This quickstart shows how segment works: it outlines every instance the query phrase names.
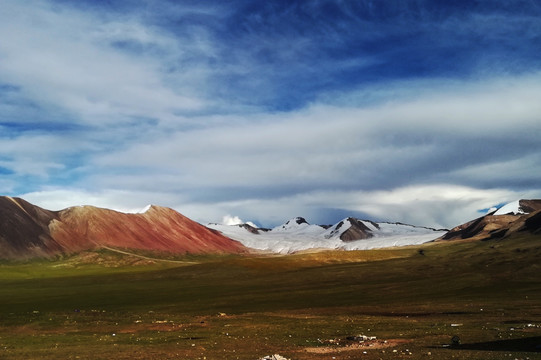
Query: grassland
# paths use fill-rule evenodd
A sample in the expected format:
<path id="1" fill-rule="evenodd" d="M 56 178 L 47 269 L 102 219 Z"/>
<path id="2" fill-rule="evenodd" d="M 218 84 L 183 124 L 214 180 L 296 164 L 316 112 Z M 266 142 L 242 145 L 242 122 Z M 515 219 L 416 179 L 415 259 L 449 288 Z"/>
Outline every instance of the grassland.
<path id="1" fill-rule="evenodd" d="M 0 264 L 0 359 L 257 359 L 265 355 L 277 353 L 291 359 L 541 359 L 541 237 L 524 236 L 504 240 L 444 243 L 397 249 L 349 252 L 323 252 L 281 256 L 254 256 L 194 257 L 154 261 L 140 254 L 136 257 L 105 250 L 62 259 Z M 346 337 L 360 334 L 378 338 L 361 344 Z M 449 346 L 453 335 L 460 336 L 461 345 Z"/>

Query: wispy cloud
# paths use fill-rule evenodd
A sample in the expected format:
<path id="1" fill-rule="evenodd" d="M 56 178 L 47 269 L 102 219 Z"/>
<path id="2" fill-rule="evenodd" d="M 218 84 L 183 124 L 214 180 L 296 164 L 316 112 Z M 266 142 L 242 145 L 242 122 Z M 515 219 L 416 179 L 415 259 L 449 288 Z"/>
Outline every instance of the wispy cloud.
<path id="1" fill-rule="evenodd" d="M 182 49 L 180 42 L 167 34 L 149 27 L 130 17 L 120 17 L 112 19 L 40 2 L 27 3 L 11 2 L 4 9 L 0 23 L 0 31 L 11 36 L 5 37 L 0 46 L 0 54 L 4 55 L 0 67 L 3 80 L 20 88 L 20 97 L 30 99 L 38 106 L 57 107 L 69 113 L 71 121 L 90 123 L 97 126 L 131 121 L 137 117 L 183 120 L 173 114 L 200 109 L 206 101 L 190 90 L 190 86 L 200 79 L 193 73 L 185 76 L 183 86 L 169 87 L 166 80 L 168 62 L 181 61 L 184 50 L 192 50 L 191 46 Z M 130 51 L 130 45 L 138 48 L 135 55 Z"/>
<path id="2" fill-rule="evenodd" d="M 238 213 L 241 217 L 258 216 L 258 221 L 277 213 L 284 214 L 277 204 L 321 219 L 317 213 L 323 208 L 341 208 L 383 218 L 386 210 L 388 220 L 428 220 L 427 225 L 450 226 L 459 219 L 467 220 L 468 214 L 476 214 L 476 206 L 489 207 L 513 196 L 534 195 L 540 190 L 532 183 L 538 180 L 539 157 L 541 150 L 537 144 L 539 104 L 529 94 L 541 92 L 530 77 L 521 82 L 515 78 L 511 84 L 501 79 L 475 84 L 464 84 L 451 91 L 444 85 L 442 90 L 411 99 L 369 108 L 342 108 L 326 105 L 320 105 L 290 113 L 250 115 L 249 119 L 235 117 L 235 121 L 216 121 L 222 125 L 209 128 L 172 132 L 167 136 L 136 143 L 123 150 L 107 152 L 92 158 L 91 167 L 100 171 L 89 175 L 88 182 L 103 188 L 123 189 L 135 192 L 142 190 L 148 195 L 153 191 L 172 194 L 167 205 L 182 206 L 175 201 L 182 197 L 186 210 L 193 207 L 195 217 L 203 220 L 204 207 L 217 207 L 222 211 L 212 217 L 217 221 L 226 212 Z M 315 194 L 328 193 L 331 188 L 336 200 L 311 201 Z M 407 206 L 419 208 L 424 203 L 427 211 L 416 211 L 417 216 L 408 213 Z M 379 196 L 382 204 L 393 197 L 396 206 L 375 206 Z M 407 205 L 401 202 L 411 190 L 425 196 L 407 197 Z M 524 180 L 530 181 L 529 192 L 524 193 Z M 434 196 L 443 192 L 456 195 L 447 197 Z M 351 198 L 359 205 L 351 206 Z M 375 204 L 367 207 L 368 199 Z M 363 196 L 352 197 L 353 192 Z"/>
<path id="3" fill-rule="evenodd" d="M 30 2 L 3 0 L 0 21 L 0 187 L 5 194 L 22 195 L 52 209 L 85 202 L 124 210 L 154 203 L 173 207 L 199 220 L 219 221 L 228 213 L 269 226 L 299 214 L 329 223 L 349 211 L 385 220 L 410 221 L 428 225 L 450 226 L 482 209 L 518 196 L 540 196 L 541 153 L 540 136 L 541 61 L 538 55 L 541 8 L 533 1 L 519 5 L 458 3 L 345 1 L 288 2 L 276 1 L 254 4 L 242 2 L 71 2 L 39 0 Z M 412 212 L 406 209 L 422 205 L 428 210 Z"/>

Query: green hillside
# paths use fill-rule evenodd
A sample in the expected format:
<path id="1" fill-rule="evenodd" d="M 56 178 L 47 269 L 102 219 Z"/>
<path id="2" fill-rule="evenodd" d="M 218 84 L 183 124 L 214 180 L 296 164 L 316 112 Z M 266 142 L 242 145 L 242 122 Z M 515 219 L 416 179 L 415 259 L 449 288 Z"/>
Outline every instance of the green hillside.
<path id="1" fill-rule="evenodd" d="M 0 359 L 258 359 L 265 355 L 278 353 L 290 359 L 510 359 L 532 359 L 541 356 L 541 284 L 540 275 L 541 237 L 523 236 L 510 239 L 479 242 L 446 242 L 399 249 L 347 252 L 334 251 L 281 256 L 210 256 L 183 258 L 166 261 L 151 260 L 152 254 L 131 256 L 106 250 L 52 261 L 43 260 L 23 263 L 5 262 L 0 267 Z M 362 334 L 378 338 L 362 344 L 346 338 Z M 460 338 L 460 345 L 449 346 L 454 335 Z"/>

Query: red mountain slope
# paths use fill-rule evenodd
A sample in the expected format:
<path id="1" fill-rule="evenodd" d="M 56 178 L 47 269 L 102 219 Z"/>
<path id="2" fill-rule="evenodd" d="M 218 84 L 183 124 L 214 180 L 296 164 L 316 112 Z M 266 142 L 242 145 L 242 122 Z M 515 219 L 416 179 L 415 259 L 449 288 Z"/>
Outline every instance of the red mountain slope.
<path id="1" fill-rule="evenodd" d="M 38 256 L 53 256 L 59 254 L 70 254 L 85 250 L 107 247 L 169 252 L 177 254 L 186 253 L 241 253 L 247 251 L 243 245 L 199 224 L 168 208 L 153 206 L 146 212 L 141 214 L 130 214 L 89 206 L 73 207 L 59 211 L 50 211 L 37 207 L 19 198 L 0 197 L 0 258 L 28 258 Z"/>

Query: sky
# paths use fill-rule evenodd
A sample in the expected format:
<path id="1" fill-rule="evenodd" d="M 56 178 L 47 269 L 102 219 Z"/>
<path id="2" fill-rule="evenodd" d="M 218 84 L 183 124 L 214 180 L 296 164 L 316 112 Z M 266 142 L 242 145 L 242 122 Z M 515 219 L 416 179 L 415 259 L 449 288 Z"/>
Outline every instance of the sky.
<path id="1" fill-rule="evenodd" d="M 298 215 L 312 223 L 331 224 L 349 216 L 380 221 L 398 221 L 418 225 L 449 228 L 482 215 L 489 208 L 522 198 L 541 198 L 541 3 L 533 0 L 502 1 L 374 0 L 250 1 L 38 0 L 34 1 L 0 0 L 0 194 L 21 197 L 51 211 L 86 204 L 130 212 L 150 204 L 170 207 L 201 223 L 249 221 L 270 228 Z"/>

